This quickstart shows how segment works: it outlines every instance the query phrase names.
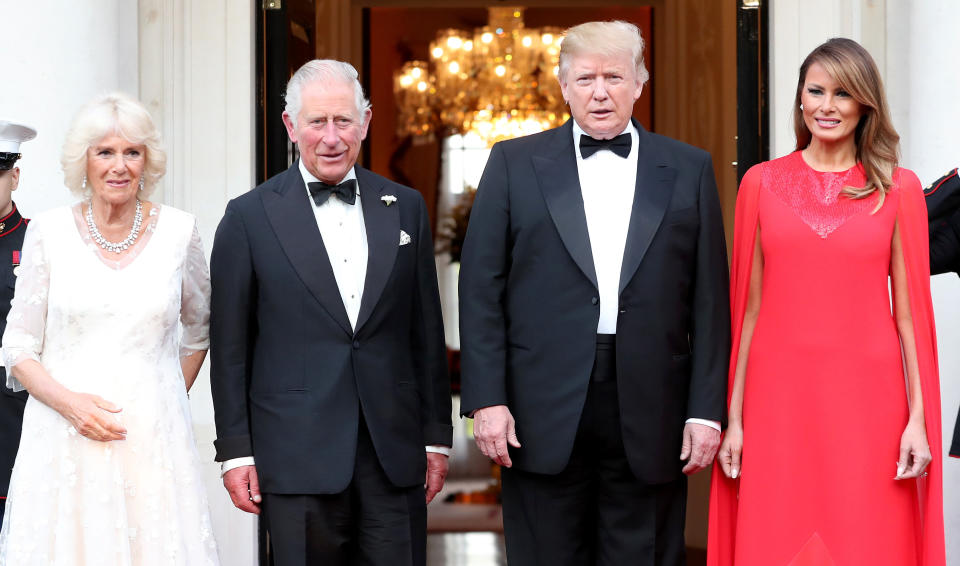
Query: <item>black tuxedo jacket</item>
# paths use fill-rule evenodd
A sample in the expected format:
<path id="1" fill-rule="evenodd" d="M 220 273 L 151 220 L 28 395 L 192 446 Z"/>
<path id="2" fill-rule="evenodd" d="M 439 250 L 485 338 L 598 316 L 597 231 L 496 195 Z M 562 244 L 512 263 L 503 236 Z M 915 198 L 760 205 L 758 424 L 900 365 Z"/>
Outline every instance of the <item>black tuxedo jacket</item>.
<path id="1" fill-rule="evenodd" d="M 254 455 L 261 487 L 265 492 L 293 494 L 337 493 L 346 488 L 352 478 L 361 410 L 379 458 L 391 482 L 401 487 L 424 483 L 426 445 L 452 445 L 450 391 L 432 242 L 425 203 L 419 193 L 356 166 L 368 244 L 368 266 L 356 329 L 352 331 L 299 169 L 297 164 L 229 203 L 217 231 L 212 251 L 211 382 L 215 412 L 217 461 Z M 410 244 L 400 245 L 402 229 L 412 238 Z M 388 207 L 380 197 L 394 195 L 397 201 Z"/>
<path id="2" fill-rule="evenodd" d="M 510 449 L 515 467 L 538 473 L 557 473 L 565 467 L 572 449 L 593 366 L 599 313 L 599 294 L 577 169 L 571 121 L 560 128 L 494 145 L 479 186 L 464 245 L 460 278 L 460 320 L 462 351 L 462 413 L 491 405 L 506 404 L 515 416 L 521 449 Z M 635 121 L 639 134 L 638 174 L 621 274 L 617 340 L 617 370 L 622 433 L 628 459 L 636 478 L 649 484 L 675 480 L 681 473 L 680 450 L 685 419 L 695 417 L 720 421 L 724 416 L 730 340 L 728 269 L 720 207 L 710 157 L 706 152 L 646 131 Z"/>

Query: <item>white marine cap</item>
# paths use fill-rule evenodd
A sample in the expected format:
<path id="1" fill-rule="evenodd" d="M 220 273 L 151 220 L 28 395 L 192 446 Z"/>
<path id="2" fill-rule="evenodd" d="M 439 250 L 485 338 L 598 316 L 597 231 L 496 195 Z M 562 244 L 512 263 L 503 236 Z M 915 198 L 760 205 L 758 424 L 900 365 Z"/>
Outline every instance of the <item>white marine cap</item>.
<path id="1" fill-rule="evenodd" d="M 16 161 L 20 158 L 19 149 L 21 143 L 35 138 L 37 134 L 36 130 L 24 125 L 11 122 L 4 120 L 0 120 L 0 171 L 8 170 L 12 168 Z"/>
<path id="2" fill-rule="evenodd" d="M 24 125 L 11 122 L 4 120 L 0 120 L 0 152 L 15 153 L 19 153 L 19 147 L 21 143 L 35 138 L 38 133 L 34 129 Z"/>

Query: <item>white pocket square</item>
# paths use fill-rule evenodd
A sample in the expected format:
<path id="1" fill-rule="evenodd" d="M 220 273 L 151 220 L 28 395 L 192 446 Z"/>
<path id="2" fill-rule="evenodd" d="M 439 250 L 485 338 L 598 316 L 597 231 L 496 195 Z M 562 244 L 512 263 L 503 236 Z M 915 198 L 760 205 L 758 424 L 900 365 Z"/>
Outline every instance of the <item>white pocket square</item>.
<path id="1" fill-rule="evenodd" d="M 402 246 L 409 244 L 410 244 L 412 240 L 410 236 L 405 231 L 401 230 L 400 234 L 400 238 L 399 245 Z"/>

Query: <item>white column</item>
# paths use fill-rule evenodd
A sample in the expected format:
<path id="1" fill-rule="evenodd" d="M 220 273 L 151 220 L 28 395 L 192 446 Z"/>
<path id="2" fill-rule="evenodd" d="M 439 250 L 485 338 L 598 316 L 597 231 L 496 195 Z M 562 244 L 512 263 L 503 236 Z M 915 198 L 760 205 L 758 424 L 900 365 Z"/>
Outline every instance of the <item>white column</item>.
<path id="1" fill-rule="evenodd" d="M 254 65 L 255 15 L 253 3 L 233 0 L 139 0 L 140 11 L 139 26 L 140 94 L 164 133 L 168 156 L 168 169 L 158 199 L 196 215 L 208 256 L 215 231 L 228 200 L 254 187 L 254 136 L 255 88 Z M 215 431 L 209 383 L 209 364 L 205 364 L 191 393 L 191 406 L 196 438 L 204 470 L 204 478 L 210 502 L 213 525 L 222 565 L 254 566 L 257 559 L 256 519 L 233 507 L 219 477 L 219 465 L 213 462 Z"/>
<path id="2" fill-rule="evenodd" d="M 78 108 L 99 94 L 117 90 L 138 96 L 137 4 L 123 0 L 76 0 L 69 2 L 46 0 L 32 0 L 21 2 L 4 2 L 0 14 L 3 23 L 0 35 L 0 86 L 0 119 L 22 122 L 38 130 L 38 138 L 20 146 L 23 158 L 17 163 L 21 170 L 20 187 L 13 196 L 23 214 L 29 217 L 42 211 L 75 202 L 76 198 L 65 188 L 59 160 L 65 134 Z"/>

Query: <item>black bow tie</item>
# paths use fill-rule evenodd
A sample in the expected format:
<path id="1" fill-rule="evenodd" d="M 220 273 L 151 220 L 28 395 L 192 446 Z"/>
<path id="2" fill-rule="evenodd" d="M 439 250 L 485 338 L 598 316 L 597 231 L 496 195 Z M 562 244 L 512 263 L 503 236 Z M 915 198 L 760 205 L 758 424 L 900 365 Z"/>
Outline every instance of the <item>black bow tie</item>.
<path id="1" fill-rule="evenodd" d="M 587 135 L 581 135 L 579 145 L 582 158 L 586 159 L 598 151 L 604 149 L 608 149 L 623 158 L 628 157 L 632 147 L 632 141 L 630 133 L 624 133 L 611 139 L 601 140 L 595 139 Z"/>
<path id="2" fill-rule="evenodd" d="M 333 193 L 343 202 L 351 205 L 355 204 L 356 196 L 356 179 L 350 179 L 333 186 L 323 182 L 312 182 L 308 183 L 309 192 L 317 207 L 326 202 Z"/>

